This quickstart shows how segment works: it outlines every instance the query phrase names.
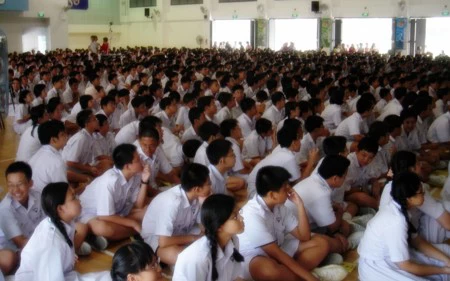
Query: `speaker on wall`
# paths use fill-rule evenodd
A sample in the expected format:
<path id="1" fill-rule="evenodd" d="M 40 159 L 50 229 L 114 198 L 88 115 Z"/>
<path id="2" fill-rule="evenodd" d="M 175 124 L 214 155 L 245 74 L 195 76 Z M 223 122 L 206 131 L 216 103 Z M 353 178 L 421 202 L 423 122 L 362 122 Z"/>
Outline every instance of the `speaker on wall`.
<path id="1" fill-rule="evenodd" d="M 311 1 L 311 11 L 315 13 L 318 13 L 320 10 L 319 1 Z"/>
<path id="2" fill-rule="evenodd" d="M 145 17 L 150 17 L 150 9 L 149 8 L 145 8 L 144 12 L 145 10 Z"/>

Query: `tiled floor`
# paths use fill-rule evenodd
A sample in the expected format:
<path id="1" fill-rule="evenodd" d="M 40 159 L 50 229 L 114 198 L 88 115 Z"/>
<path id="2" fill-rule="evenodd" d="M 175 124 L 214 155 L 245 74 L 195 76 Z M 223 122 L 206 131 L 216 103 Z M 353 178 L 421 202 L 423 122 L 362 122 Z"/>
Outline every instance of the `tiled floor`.
<path id="1" fill-rule="evenodd" d="M 0 198 L 3 198 L 6 188 L 4 174 L 5 170 L 9 164 L 13 162 L 15 157 L 17 148 L 18 146 L 19 138 L 12 129 L 12 119 L 6 119 L 7 126 L 6 130 L 0 130 L 0 186 L 2 189 L 0 194 Z M 113 254 L 119 247 L 128 241 L 124 241 L 119 243 L 112 243 L 104 253 L 98 252 L 94 252 L 88 257 L 81 257 L 76 267 L 79 272 L 84 273 L 107 270 L 111 269 L 110 268 Z M 358 280 L 357 275 L 357 268 L 354 267 L 354 264 L 357 259 L 357 255 L 356 251 L 350 251 L 345 256 L 345 260 L 348 264 L 350 268 L 354 268 L 345 280 L 350 281 Z M 171 274 L 168 269 L 167 269 L 162 272 L 170 276 Z"/>

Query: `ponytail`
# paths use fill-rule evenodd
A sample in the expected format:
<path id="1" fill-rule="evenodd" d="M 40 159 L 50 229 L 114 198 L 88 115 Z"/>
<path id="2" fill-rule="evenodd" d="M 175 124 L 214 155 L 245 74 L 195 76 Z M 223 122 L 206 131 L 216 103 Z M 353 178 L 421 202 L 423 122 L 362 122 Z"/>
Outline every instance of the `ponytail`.
<path id="1" fill-rule="evenodd" d="M 36 127 L 37 127 L 39 123 L 39 119 L 43 118 L 43 117 L 45 113 L 45 105 L 42 104 L 31 108 L 30 112 L 32 123 L 32 127 L 31 136 L 35 137 L 34 136 L 34 131 Z"/>
<path id="2" fill-rule="evenodd" d="M 67 233 L 66 229 L 60 218 L 57 210 L 58 206 L 65 204 L 66 195 L 69 189 L 69 185 L 64 182 L 59 182 L 57 183 L 51 183 L 46 186 L 42 191 L 41 200 L 42 208 L 44 212 L 55 226 L 61 233 L 65 239 L 69 247 L 73 247 L 73 242 L 69 237 Z"/>

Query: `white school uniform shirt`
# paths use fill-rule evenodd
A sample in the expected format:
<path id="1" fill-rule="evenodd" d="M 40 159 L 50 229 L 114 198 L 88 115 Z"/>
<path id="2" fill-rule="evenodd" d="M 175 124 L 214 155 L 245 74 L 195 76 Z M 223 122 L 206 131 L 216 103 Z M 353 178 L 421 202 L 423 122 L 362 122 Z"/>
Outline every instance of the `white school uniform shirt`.
<path id="1" fill-rule="evenodd" d="M 208 167 L 209 171 L 209 175 L 211 182 L 212 195 L 213 194 L 229 194 L 226 187 L 226 181 L 228 177 L 228 174 L 226 173 L 222 175 L 217 169 L 214 165 L 210 164 Z"/>
<path id="2" fill-rule="evenodd" d="M 28 127 L 21 136 L 16 156 L 16 161 L 21 161 L 28 162 L 34 154 L 38 151 L 41 146 L 41 144 L 38 137 L 38 128 L 39 124 L 33 130 L 33 126 Z M 33 135 L 32 134 L 33 131 Z"/>
<path id="3" fill-rule="evenodd" d="M 232 149 L 235 156 L 236 161 L 235 164 L 232 169 L 232 172 L 237 172 L 243 169 L 244 167 L 243 163 L 243 159 L 240 147 L 238 141 L 233 138 L 229 137 L 224 138 L 232 143 Z"/>
<path id="4" fill-rule="evenodd" d="M 184 143 L 188 140 L 195 139 L 196 139 L 202 142 L 202 140 L 200 136 L 199 137 L 195 131 L 193 126 L 190 126 L 189 128 L 185 130 L 181 138 L 181 142 Z"/>
<path id="5" fill-rule="evenodd" d="M 131 144 L 135 142 L 138 138 L 139 124 L 140 121 L 134 121 L 130 123 L 121 128 L 117 134 L 116 133 L 115 139 L 116 145 L 127 143 Z"/>
<path id="6" fill-rule="evenodd" d="M 33 124 L 31 119 L 24 123 L 19 123 L 16 121 L 21 120 L 25 117 L 25 116 L 29 114 L 29 107 L 31 107 L 31 106 L 24 104 L 20 103 L 16 105 L 15 110 L 15 117 L 13 125 L 13 128 L 16 133 L 20 135 L 29 127 Z"/>
<path id="7" fill-rule="evenodd" d="M 107 119 L 110 129 L 110 131 L 117 130 L 115 129 L 119 129 L 122 127 L 119 127 L 119 117 L 116 113 L 116 111 L 115 111 L 108 116 L 104 111 L 105 110 L 101 109 L 95 114 L 101 114 L 108 118 Z"/>
<path id="8" fill-rule="evenodd" d="M 94 137 L 84 128 L 78 132 L 70 138 L 62 152 L 63 159 L 67 162 L 67 161 L 76 162 L 83 164 L 88 164 L 93 163 L 94 157 Z"/>
<path id="9" fill-rule="evenodd" d="M 272 126 L 276 126 L 283 118 L 283 116 L 282 111 L 277 109 L 274 104 L 266 109 L 262 116 L 262 118 L 265 118 L 272 122 Z"/>
<path id="10" fill-rule="evenodd" d="M 63 159 L 60 151 L 56 150 L 55 148 L 50 145 L 43 145 L 34 155 L 28 162 L 32 169 L 33 188 L 38 191 L 41 192 L 46 185 L 50 183 L 59 182 L 68 182 L 67 177 L 67 167 L 66 163 Z"/>
<path id="11" fill-rule="evenodd" d="M 41 207 L 41 193 L 33 189 L 29 190 L 27 206 L 26 207 L 22 205 L 17 201 L 8 193 L 0 203 L 0 211 L 2 215 L 0 218 L 0 229 L 2 229 L 6 239 L 10 240 L 14 238 L 22 235 L 26 238 L 30 238 L 38 224 L 44 219 L 45 215 Z"/>
<path id="12" fill-rule="evenodd" d="M 252 198 L 256 193 L 256 177 L 259 170 L 264 167 L 269 166 L 276 166 L 285 168 L 289 172 L 292 177 L 288 180 L 291 182 L 298 180 L 301 176 L 300 169 L 295 159 L 295 155 L 293 152 L 286 148 L 277 147 L 273 152 L 261 161 L 255 166 L 250 174 L 247 179 L 248 187 L 248 198 Z"/>
<path id="13" fill-rule="evenodd" d="M 210 244 L 206 236 L 204 236 L 193 243 L 184 250 L 178 256 L 172 279 L 174 281 L 196 281 L 201 280 L 208 281 L 212 280 L 212 261 Z M 217 248 L 217 256 L 214 262 L 218 273 L 218 277 L 217 281 L 225 281 L 236 280 L 240 275 L 242 271 L 243 262 L 238 262 L 234 260 L 232 256 L 235 249 L 239 249 L 239 245 L 237 237 L 233 236 L 225 246 L 224 251 L 219 245 Z"/>
<path id="14" fill-rule="evenodd" d="M 321 115 L 321 116 L 324 120 L 324 125 L 330 132 L 334 132 L 342 120 L 342 109 L 340 105 L 335 104 L 331 104 L 325 108 Z"/>
<path id="15" fill-rule="evenodd" d="M 192 125 L 189 119 L 189 111 L 190 109 L 185 106 L 181 106 L 178 111 L 175 123 L 177 125 L 183 125 L 185 130 L 189 129 Z"/>
<path id="16" fill-rule="evenodd" d="M 421 147 L 421 143 L 417 129 L 413 129 L 408 135 L 404 130 L 402 126 L 402 131 L 401 135 L 397 138 L 397 146 L 398 150 L 403 150 L 412 151 L 419 150 Z"/>
<path id="17" fill-rule="evenodd" d="M 243 218 L 245 226 L 246 226 L 244 232 L 238 235 L 240 247 L 239 250 L 244 256 L 258 248 L 274 242 L 279 246 L 281 246 L 285 240 L 285 236 L 295 229 L 298 225 L 298 220 L 285 205 L 281 204 L 276 205 L 272 212 L 267 206 L 263 199 L 259 195 L 255 195 L 241 210 L 241 215 Z"/>
<path id="18" fill-rule="evenodd" d="M 249 136 L 251 132 L 255 129 L 255 123 L 256 123 L 254 118 L 251 119 L 247 114 L 243 113 L 237 119 L 239 125 L 241 129 L 243 137 L 245 138 Z"/>
<path id="19" fill-rule="evenodd" d="M 127 216 L 133 208 L 138 196 L 141 184 L 141 175 L 137 174 L 135 175 L 127 181 L 121 170 L 113 167 L 97 178 L 87 186 L 84 192 L 80 195 L 80 199 L 82 207 L 82 211 L 80 217 L 81 222 L 86 223 L 93 218 L 100 216 L 109 216 L 114 215 Z"/>
<path id="20" fill-rule="evenodd" d="M 209 144 L 207 142 L 203 142 L 201 146 L 198 149 L 195 155 L 194 160 L 193 162 L 196 163 L 201 164 L 207 167 L 208 167 L 210 163 L 206 153 L 206 149 Z"/>
<path id="21" fill-rule="evenodd" d="M 419 116 L 417 116 L 416 129 L 417 130 L 420 143 L 423 144 L 427 143 L 427 136 L 428 130 L 431 124 L 431 118 L 429 117 L 424 120 Z"/>
<path id="22" fill-rule="evenodd" d="M 400 114 L 403 109 L 403 107 L 399 101 L 395 98 L 392 99 L 392 100 L 387 103 L 380 115 L 377 119 L 379 121 L 384 121 L 385 117 L 386 117 L 389 115 L 395 115 L 400 116 Z"/>
<path id="23" fill-rule="evenodd" d="M 368 178 L 377 178 L 384 174 L 388 172 L 390 164 L 390 156 L 389 151 L 385 148 L 387 147 L 379 147 L 378 151 L 373 160 L 369 163 L 365 169 Z"/>
<path id="24" fill-rule="evenodd" d="M 347 101 L 348 107 L 349 108 L 351 112 L 356 112 L 357 109 L 356 104 L 357 106 L 357 101 L 362 97 L 359 95 L 354 96 L 356 97 L 351 98 Z"/>
<path id="25" fill-rule="evenodd" d="M 149 165 L 151 172 L 150 181 L 151 187 L 157 188 L 156 179 L 158 172 L 165 174 L 170 173 L 173 168 L 164 153 L 160 145 L 157 148 L 151 157 L 148 157 L 143 151 L 137 139 L 133 144 L 137 147 L 137 151 L 140 157 L 141 161 L 142 161 Z"/>
<path id="26" fill-rule="evenodd" d="M 310 133 L 306 133 L 303 137 L 301 141 L 301 145 L 298 157 L 299 159 L 299 163 L 306 162 L 308 159 L 309 153 L 312 149 L 321 147 L 321 142 L 319 137 L 315 142 L 311 137 Z"/>
<path id="27" fill-rule="evenodd" d="M 53 86 L 50 91 L 48 91 L 46 99 L 46 103 L 48 103 L 50 99 L 55 97 L 59 97 L 58 89 L 57 91 Z"/>
<path id="28" fill-rule="evenodd" d="M 200 210 L 201 206 L 197 198 L 189 203 L 186 193 L 181 187 L 181 185 L 177 185 L 157 195 L 151 202 L 147 209 L 143 219 L 141 235 L 146 243 L 147 243 L 156 251 L 159 244 L 159 236 L 171 236 L 193 234 L 194 228 L 199 222 Z"/>
<path id="29" fill-rule="evenodd" d="M 175 126 L 175 120 L 173 117 L 171 118 L 170 119 L 165 111 L 161 111 L 157 113 L 153 116 L 160 118 L 162 122 L 162 127 L 168 128 L 169 129 L 173 129 Z"/>
<path id="30" fill-rule="evenodd" d="M 355 135 L 364 134 L 368 132 L 367 124 L 364 121 L 361 116 L 358 112 L 354 112 L 353 114 L 345 119 L 340 123 L 336 129 L 335 134 L 335 135 L 340 136 L 344 136 L 347 140 L 348 141 L 354 141 L 353 135 Z"/>
<path id="31" fill-rule="evenodd" d="M 253 130 L 248 137 L 245 138 L 244 141 L 242 152 L 244 159 L 249 159 L 257 157 L 263 158 L 269 152 L 272 147 L 272 141 L 270 137 L 262 137 L 255 131 L 257 130 Z"/>
<path id="32" fill-rule="evenodd" d="M 108 94 L 111 90 L 116 89 L 116 86 L 112 85 L 114 84 L 108 83 L 107 87 L 105 89 L 105 93 Z"/>
<path id="33" fill-rule="evenodd" d="M 113 132 L 109 132 L 104 136 L 98 132 L 93 134 L 94 142 L 94 148 L 93 146 L 94 154 L 94 159 L 95 159 L 99 156 L 112 156 L 113 151 L 116 146 L 116 145 Z"/>
<path id="34" fill-rule="evenodd" d="M 32 108 L 37 106 L 43 104 L 43 99 L 40 97 L 35 97 L 37 98 L 33 99 L 31 106 Z"/>
<path id="35" fill-rule="evenodd" d="M 223 122 L 222 121 L 229 119 L 232 119 L 232 115 L 230 109 L 226 106 L 224 106 L 216 113 L 215 118 L 219 124 Z"/>
<path id="36" fill-rule="evenodd" d="M 447 105 L 443 103 L 442 99 L 440 99 L 435 102 L 435 107 L 433 109 L 433 114 L 436 119 L 447 111 L 446 110 Z"/>
<path id="37" fill-rule="evenodd" d="M 231 110 L 232 118 L 235 119 L 236 119 L 243 114 L 243 112 L 238 103 L 236 101 L 236 106 L 234 106 Z"/>
<path id="38" fill-rule="evenodd" d="M 380 99 L 376 104 L 373 110 L 374 112 L 381 113 L 386 105 L 387 105 L 387 101 L 384 99 Z"/>
<path id="39" fill-rule="evenodd" d="M 316 173 L 298 183 L 293 188 L 301 198 L 308 216 L 309 222 L 311 229 L 315 229 L 328 226 L 334 223 L 336 219 L 332 204 L 331 195 L 332 189 L 323 177 Z M 298 213 L 296 205 L 287 199 L 285 205 L 296 217 Z"/>
<path id="40" fill-rule="evenodd" d="M 180 167 L 184 162 L 184 155 L 182 149 L 182 145 L 180 140 L 177 136 L 172 133 L 170 129 L 163 127 L 162 126 L 163 134 L 163 141 L 160 145 L 165 155 L 169 162 L 172 167 Z"/>
<path id="41" fill-rule="evenodd" d="M 138 121 L 138 119 L 136 116 L 136 114 L 134 108 L 133 109 L 132 107 L 127 110 L 120 116 L 119 123 L 119 127 L 122 128 L 128 124 L 134 121 Z"/>
<path id="42" fill-rule="evenodd" d="M 65 91 L 63 93 L 61 97 L 61 101 L 63 104 L 67 104 L 73 102 L 73 92 L 70 87 L 67 87 Z"/>
<path id="43" fill-rule="evenodd" d="M 447 113 L 443 114 L 432 123 L 429 129 L 427 134 L 427 138 L 430 142 L 435 143 L 447 142 L 450 141 L 450 112 L 445 112 Z"/>
<path id="44" fill-rule="evenodd" d="M 246 97 L 251 98 L 253 98 L 257 95 L 255 94 L 259 91 L 256 89 L 254 91 L 252 87 L 246 87 L 248 88 L 244 89 L 244 93 Z"/>

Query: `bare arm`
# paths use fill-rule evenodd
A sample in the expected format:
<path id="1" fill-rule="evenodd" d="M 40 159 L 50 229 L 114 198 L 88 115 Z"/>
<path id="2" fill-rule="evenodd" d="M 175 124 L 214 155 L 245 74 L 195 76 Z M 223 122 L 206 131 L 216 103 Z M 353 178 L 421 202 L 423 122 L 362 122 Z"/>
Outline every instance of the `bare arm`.
<path id="1" fill-rule="evenodd" d="M 428 242 L 421 237 L 419 236 L 418 236 L 411 240 L 412 246 L 427 256 L 441 261 L 445 263 L 447 266 L 450 265 L 450 258 L 445 255 L 445 254 Z"/>
<path id="2" fill-rule="evenodd" d="M 289 193 L 289 200 L 295 204 L 297 208 L 298 226 L 292 231 L 291 232 L 292 235 L 298 239 L 303 242 L 308 241 L 311 239 L 311 234 L 309 222 L 305 208 L 303 202 L 298 194 L 293 190 Z"/>
<path id="3" fill-rule="evenodd" d="M 17 236 L 11 239 L 16 246 L 20 249 L 23 249 L 27 243 L 28 241 L 28 239 L 23 235 L 19 235 L 21 236 Z"/>
<path id="4" fill-rule="evenodd" d="M 159 245 L 162 249 L 163 248 L 176 245 L 180 246 L 181 245 L 187 245 L 192 243 L 201 237 L 201 235 L 181 235 L 179 236 L 159 236 Z"/>
<path id="5" fill-rule="evenodd" d="M 141 226 L 138 222 L 134 220 L 129 218 L 123 217 L 116 215 L 113 215 L 109 216 L 100 216 L 96 218 L 103 221 L 114 223 L 123 226 L 135 229 L 138 232 L 142 231 L 141 230 Z"/>

